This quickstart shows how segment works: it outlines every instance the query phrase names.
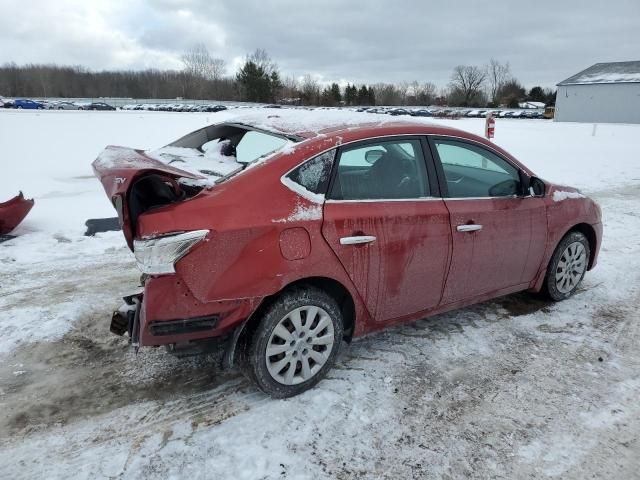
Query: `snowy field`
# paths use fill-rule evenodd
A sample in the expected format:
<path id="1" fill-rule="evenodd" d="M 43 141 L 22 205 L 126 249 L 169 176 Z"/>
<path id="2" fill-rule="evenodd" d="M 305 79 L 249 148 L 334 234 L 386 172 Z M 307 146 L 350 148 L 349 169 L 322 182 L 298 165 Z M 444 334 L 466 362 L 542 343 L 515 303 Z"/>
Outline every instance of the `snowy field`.
<path id="1" fill-rule="evenodd" d="M 251 387 L 237 371 L 217 372 L 206 359 L 177 360 L 160 349 L 143 349 L 136 358 L 124 339 L 108 333 L 109 313 L 136 284 L 139 273 L 119 231 L 84 238 L 85 219 L 116 215 L 89 165 L 107 143 L 142 148 L 159 147 L 200 126 L 233 117 L 233 111 L 207 114 L 146 112 L 0 111 L 0 202 L 22 190 L 37 203 L 25 222 L 14 232 L 19 238 L 0 244 L 0 473 L 1 478 L 212 478 L 216 479 L 433 478 L 640 478 L 640 130 L 640 125 L 598 125 L 564 124 L 535 120 L 497 120 L 496 140 L 543 178 L 578 187 L 601 203 L 604 219 L 604 240 L 597 269 L 587 274 L 581 291 L 563 303 L 551 304 L 521 293 L 370 336 L 343 348 L 336 366 L 315 389 L 288 400 L 271 400 Z M 481 118 L 438 122 L 481 134 L 484 122 Z M 372 121 L 376 115 L 335 112 L 336 119 Z"/>

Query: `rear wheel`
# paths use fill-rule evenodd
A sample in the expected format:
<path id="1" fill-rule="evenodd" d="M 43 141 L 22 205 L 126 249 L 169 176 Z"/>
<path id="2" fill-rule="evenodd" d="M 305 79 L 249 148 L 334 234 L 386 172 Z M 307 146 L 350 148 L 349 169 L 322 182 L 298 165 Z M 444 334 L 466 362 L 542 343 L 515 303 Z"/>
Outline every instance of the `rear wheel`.
<path id="1" fill-rule="evenodd" d="M 275 398 L 282 398 L 294 396 L 311 388 L 321 380 L 332 366 L 341 344 L 343 333 L 342 313 L 336 301 L 322 290 L 310 286 L 296 288 L 286 291 L 263 312 L 259 325 L 249 340 L 244 357 L 244 370 L 248 377 L 264 392 Z"/>
<path id="2" fill-rule="evenodd" d="M 576 291 L 582 280 L 586 272 L 590 255 L 590 245 L 585 235 L 579 232 L 571 232 L 562 239 L 556 248 L 550 262 L 545 279 L 544 288 L 546 294 L 554 301 L 559 301 L 569 297 Z"/>

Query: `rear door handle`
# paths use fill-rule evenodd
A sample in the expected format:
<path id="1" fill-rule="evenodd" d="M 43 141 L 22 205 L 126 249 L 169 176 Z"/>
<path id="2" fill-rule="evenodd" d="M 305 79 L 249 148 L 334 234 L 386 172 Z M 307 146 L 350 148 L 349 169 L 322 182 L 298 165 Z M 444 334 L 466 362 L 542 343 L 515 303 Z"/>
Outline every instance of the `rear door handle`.
<path id="1" fill-rule="evenodd" d="M 474 224 L 467 224 L 463 225 L 458 225 L 457 227 L 457 231 L 462 232 L 470 232 L 482 230 L 483 226 L 482 225 Z"/>
<path id="2" fill-rule="evenodd" d="M 375 241 L 377 237 L 373 236 L 361 235 L 363 236 L 356 236 L 344 237 L 340 238 L 340 245 L 354 245 L 370 243 Z"/>

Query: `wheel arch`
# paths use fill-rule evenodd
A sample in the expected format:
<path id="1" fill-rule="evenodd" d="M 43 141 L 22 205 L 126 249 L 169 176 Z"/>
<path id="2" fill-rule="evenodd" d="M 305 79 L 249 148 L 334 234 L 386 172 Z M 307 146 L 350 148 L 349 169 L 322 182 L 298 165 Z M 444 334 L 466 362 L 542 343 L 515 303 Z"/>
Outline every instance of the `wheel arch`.
<path id="1" fill-rule="evenodd" d="M 573 232 L 579 232 L 583 234 L 587 239 L 589 243 L 590 250 L 590 254 L 588 266 L 587 270 L 591 270 L 593 266 L 597 250 L 597 238 L 596 233 L 594 229 L 590 224 L 586 223 L 579 223 L 570 228 L 562 237 L 560 241 L 569 234 Z"/>
<path id="2" fill-rule="evenodd" d="M 267 307 L 277 300 L 280 295 L 287 290 L 297 287 L 310 286 L 323 290 L 336 300 L 343 315 L 343 339 L 350 343 L 355 329 L 356 319 L 356 312 L 354 300 L 348 289 L 340 282 L 332 278 L 319 276 L 298 279 L 286 285 L 278 291 L 264 298 L 260 304 L 247 320 L 240 325 L 235 331 L 225 353 L 224 366 L 230 367 L 234 364 L 238 363 L 239 355 L 244 355 L 246 349 L 257 326 L 262 313 Z"/>

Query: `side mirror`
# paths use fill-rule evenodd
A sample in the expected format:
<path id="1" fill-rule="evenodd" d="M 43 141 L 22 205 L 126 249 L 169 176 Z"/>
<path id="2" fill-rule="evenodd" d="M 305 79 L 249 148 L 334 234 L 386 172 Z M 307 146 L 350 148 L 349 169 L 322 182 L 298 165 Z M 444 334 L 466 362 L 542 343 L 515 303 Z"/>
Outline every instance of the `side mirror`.
<path id="1" fill-rule="evenodd" d="M 545 183 L 540 179 L 536 177 L 531 177 L 529 180 L 529 185 L 528 187 L 529 195 L 533 197 L 544 197 L 546 189 Z"/>

